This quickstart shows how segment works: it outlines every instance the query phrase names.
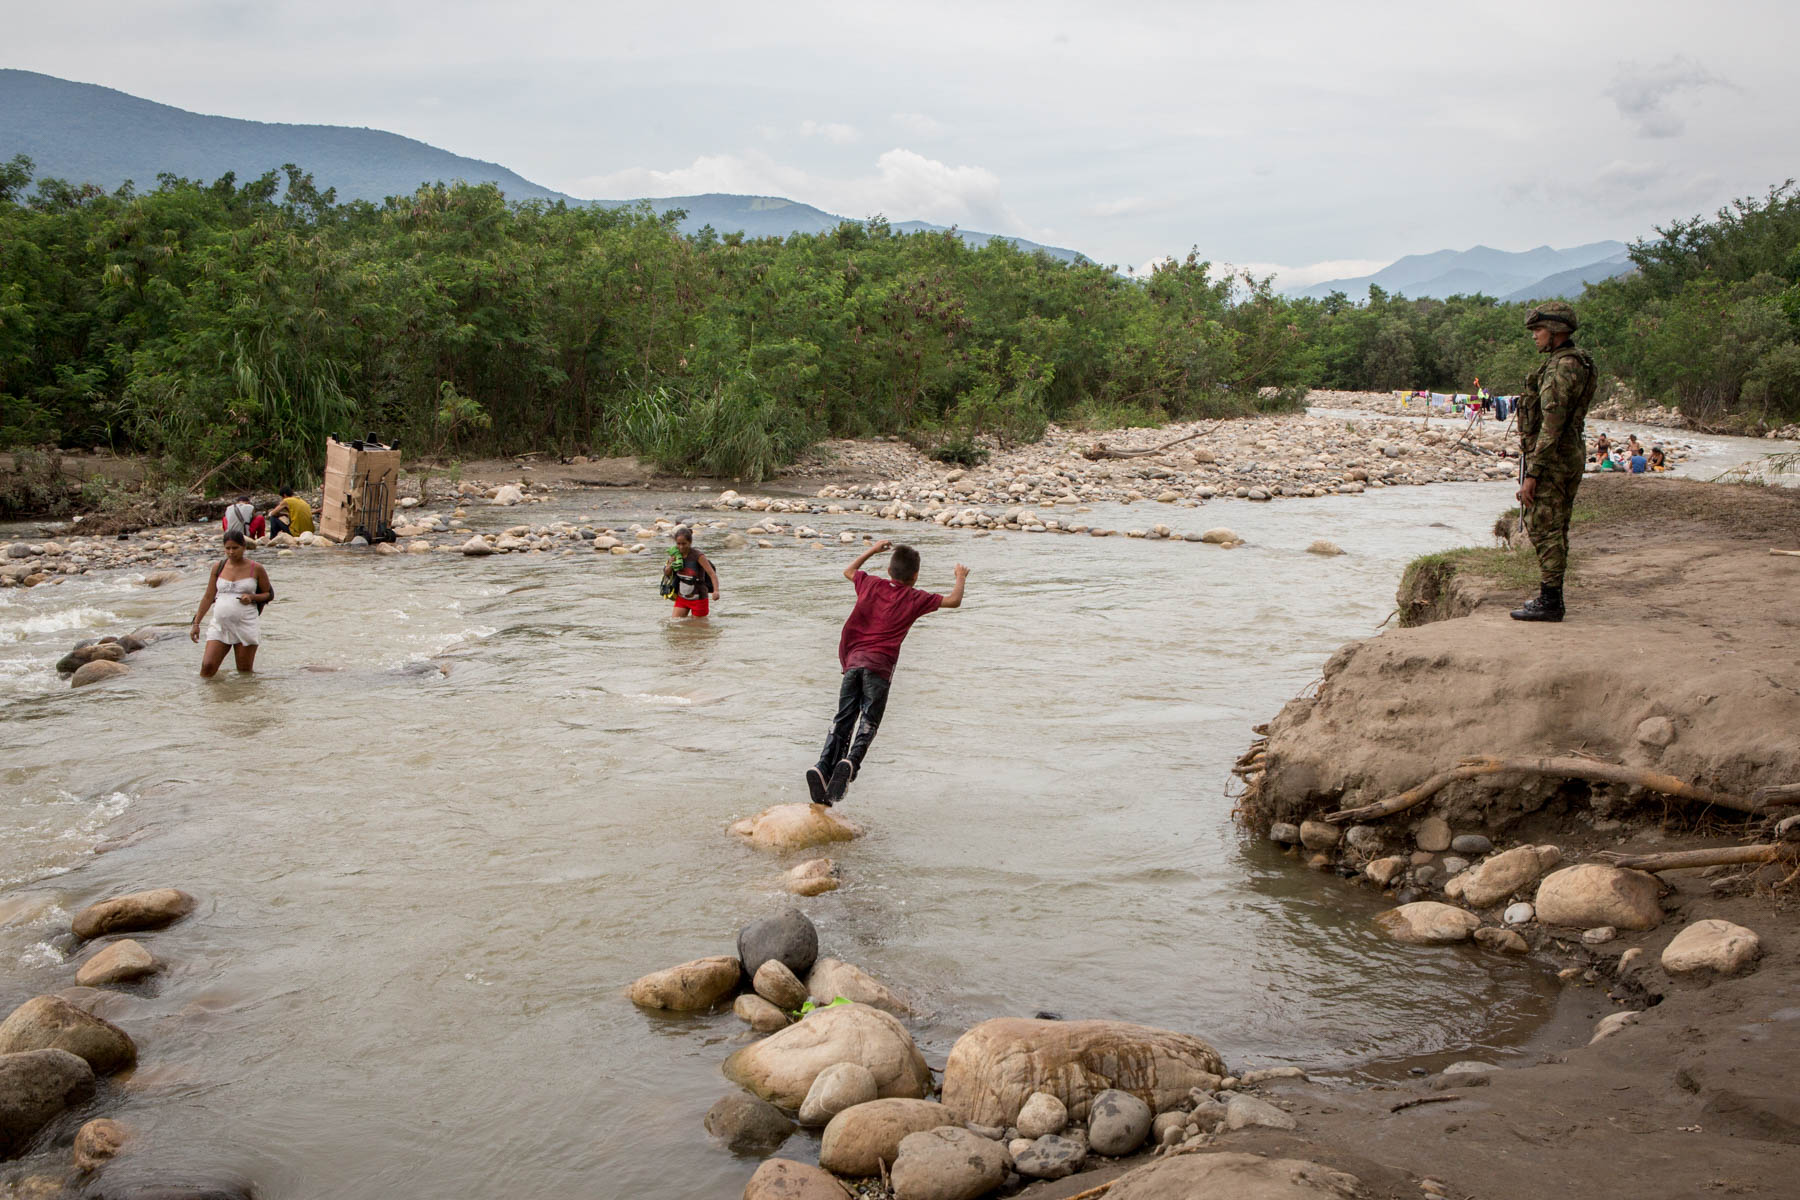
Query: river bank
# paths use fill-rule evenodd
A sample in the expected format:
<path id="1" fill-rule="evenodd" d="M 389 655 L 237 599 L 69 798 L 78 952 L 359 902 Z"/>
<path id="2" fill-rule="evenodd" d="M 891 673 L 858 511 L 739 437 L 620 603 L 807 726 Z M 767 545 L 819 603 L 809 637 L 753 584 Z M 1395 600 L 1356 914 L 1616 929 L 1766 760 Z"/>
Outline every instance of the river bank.
<path id="1" fill-rule="evenodd" d="M 1332 657 L 1316 690 L 1288 704 L 1241 764 L 1250 784 L 1239 811 L 1255 834 L 1289 846 L 1296 864 L 1348 877 L 1397 905 L 1379 921 L 1400 942 L 1471 944 L 1479 955 L 1532 954 L 1553 963 L 1569 990 L 1561 1008 L 1588 1015 L 1592 1027 L 1526 1063 L 1460 1063 L 1409 1086 L 1350 1090 L 1287 1089 L 1298 1131 L 1259 1134 L 1250 1149 L 1306 1157 L 1370 1178 L 1387 1168 L 1443 1183 L 1425 1194 L 1515 1197 L 1555 1186 L 1603 1196 L 1787 1195 L 1800 1160 L 1800 1115 L 1789 1082 L 1800 1063 L 1800 942 L 1794 922 L 1795 833 L 1778 791 L 1757 798 L 1800 778 L 1800 656 L 1792 613 L 1800 562 L 1768 551 L 1800 548 L 1800 498 L 1774 489 L 1673 485 L 1650 492 L 1605 479 L 1583 489 L 1595 511 L 1574 531 L 1569 620 L 1561 626 L 1518 626 L 1504 612 L 1527 593 L 1481 558 L 1466 559 L 1454 605 L 1428 604 L 1426 623 L 1346 646 Z M 1716 851 L 1690 870 L 1656 857 L 1675 851 Z M 1518 765 L 1516 770 L 1454 769 L 1480 758 Z M 1679 788 L 1667 775 L 1702 790 L 1684 800 L 1655 790 Z M 1760 861 L 1742 862 L 1746 843 L 1772 847 Z"/>

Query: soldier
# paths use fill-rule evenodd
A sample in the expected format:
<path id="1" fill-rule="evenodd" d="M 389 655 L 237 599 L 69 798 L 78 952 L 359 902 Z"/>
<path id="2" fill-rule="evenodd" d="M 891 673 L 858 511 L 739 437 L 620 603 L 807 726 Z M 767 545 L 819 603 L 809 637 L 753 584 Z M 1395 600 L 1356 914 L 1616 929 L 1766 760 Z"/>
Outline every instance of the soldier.
<path id="1" fill-rule="evenodd" d="M 1561 622 L 1565 613 L 1563 588 L 1568 556 L 1568 530 L 1572 505 L 1585 468 L 1584 418 L 1595 391 L 1596 371 L 1592 356 L 1569 339 L 1579 325 L 1572 306 L 1557 300 L 1534 307 L 1525 320 L 1539 351 L 1550 357 L 1530 375 L 1516 411 L 1520 430 L 1523 479 L 1516 494 L 1541 570 L 1540 594 L 1510 614 L 1514 620 Z"/>

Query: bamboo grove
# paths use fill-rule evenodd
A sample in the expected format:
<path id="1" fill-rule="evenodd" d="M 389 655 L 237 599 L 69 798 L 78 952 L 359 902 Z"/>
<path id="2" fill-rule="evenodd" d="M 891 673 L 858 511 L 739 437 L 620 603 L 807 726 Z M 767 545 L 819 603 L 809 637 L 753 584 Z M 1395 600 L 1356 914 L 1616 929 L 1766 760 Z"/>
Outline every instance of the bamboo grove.
<path id="1" fill-rule="evenodd" d="M 1071 264 L 1000 241 L 975 249 L 951 233 L 896 234 L 880 219 L 782 239 L 678 233 L 679 214 L 507 201 L 491 185 L 431 185 L 381 204 L 339 202 L 293 165 L 248 182 L 160 178 L 155 189 L 112 191 L 33 177 L 29 160 L 0 165 L 0 445 L 107 446 L 153 456 L 172 475 L 232 460 L 215 487 L 309 481 L 324 433 L 380 432 L 412 454 L 446 459 L 526 450 L 640 454 L 679 472 L 760 480 L 824 437 L 896 433 L 947 457 L 976 453 L 979 440 L 1035 440 L 1050 421 L 1114 425 L 1295 407 L 1308 387 L 1466 389 L 1474 378 L 1511 391 L 1535 361 L 1521 330 L 1522 307 L 1484 297 L 1293 300 L 1189 254 L 1137 279 L 1083 260 Z M 1800 206 L 1785 186 L 1706 221 L 1679 222 L 1633 248 L 1636 274 L 1590 288 L 1581 301 L 1585 337 L 1612 378 L 1724 421 L 1800 416 Z"/>

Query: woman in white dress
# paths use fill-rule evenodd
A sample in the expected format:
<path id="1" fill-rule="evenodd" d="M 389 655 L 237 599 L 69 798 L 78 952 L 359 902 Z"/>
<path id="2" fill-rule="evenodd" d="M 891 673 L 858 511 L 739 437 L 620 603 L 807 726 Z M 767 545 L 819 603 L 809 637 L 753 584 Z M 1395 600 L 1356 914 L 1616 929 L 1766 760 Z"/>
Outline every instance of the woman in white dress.
<path id="1" fill-rule="evenodd" d="M 210 609 L 213 617 L 207 628 L 200 674 L 210 679 L 222 664 L 228 645 L 232 651 L 238 673 L 252 673 L 259 639 L 259 609 L 275 596 L 264 567 L 246 558 L 246 540 L 242 533 L 234 529 L 224 535 L 225 560 L 215 565 L 190 631 L 191 641 L 200 642 L 202 622 Z"/>

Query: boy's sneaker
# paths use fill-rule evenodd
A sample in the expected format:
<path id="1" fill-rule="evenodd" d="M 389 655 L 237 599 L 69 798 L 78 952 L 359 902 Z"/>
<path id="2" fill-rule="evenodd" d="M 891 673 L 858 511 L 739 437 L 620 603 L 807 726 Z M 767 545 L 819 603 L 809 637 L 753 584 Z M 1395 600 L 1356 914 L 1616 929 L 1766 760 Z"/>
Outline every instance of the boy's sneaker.
<path id="1" fill-rule="evenodd" d="M 832 802 L 827 797 L 827 784 L 823 774 L 818 767 L 810 767 L 805 773 L 805 777 L 812 803 L 829 806 Z"/>
<path id="2" fill-rule="evenodd" d="M 841 759 L 835 766 L 825 791 L 825 804 L 830 805 L 843 798 L 848 786 L 855 774 L 854 765 L 847 759 Z"/>

